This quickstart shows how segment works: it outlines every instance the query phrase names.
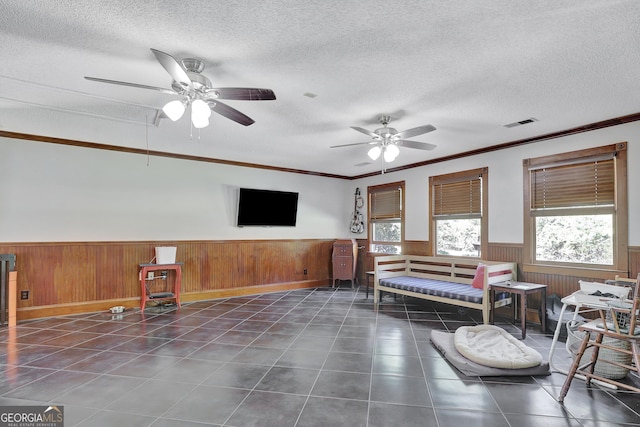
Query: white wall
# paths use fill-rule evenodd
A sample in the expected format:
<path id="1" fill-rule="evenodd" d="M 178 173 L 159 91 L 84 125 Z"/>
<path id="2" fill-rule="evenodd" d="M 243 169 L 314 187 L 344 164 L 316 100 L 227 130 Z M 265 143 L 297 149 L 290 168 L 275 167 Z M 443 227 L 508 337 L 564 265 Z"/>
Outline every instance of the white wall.
<path id="1" fill-rule="evenodd" d="M 523 244 L 523 182 L 522 163 L 523 159 L 613 144 L 620 142 L 628 142 L 629 225 L 629 246 L 640 246 L 640 195 L 635 184 L 640 182 L 640 168 L 636 167 L 640 162 L 640 123 L 636 122 L 585 133 L 525 145 L 489 153 L 377 176 L 353 181 L 347 191 L 352 193 L 358 186 L 366 196 L 367 186 L 404 180 L 406 189 L 405 236 L 406 240 L 429 240 L 428 213 L 428 202 L 429 198 L 428 179 L 432 176 L 483 167 L 488 167 L 489 175 L 489 207 L 489 242 Z M 410 149 L 405 149 L 400 155 L 410 155 Z M 506 141 L 496 141 L 497 145 Z"/>
<path id="2" fill-rule="evenodd" d="M 0 138 L 0 242 L 185 240 L 344 238 L 366 238 L 366 234 L 351 234 L 348 229 L 355 189 L 359 187 L 365 199 L 363 213 L 366 219 L 366 186 L 405 180 L 406 187 L 406 223 L 405 238 L 409 240 L 429 240 L 428 222 L 428 180 L 430 176 L 483 167 L 489 167 L 489 242 L 523 244 L 523 202 L 522 159 L 628 141 L 629 223 L 629 245 L 640 246 L 640 196 L 634 184 L 640 180 L 640 170 L 634 166 L 640 162 L 640 123 L 636 122 L 586 133 L 526 145 L 485 154 L 352 181 L 298 174 L 158 157 L 154 157 L 52 144 Z M 234 226 L 238 187 L 247 187 L 300 192 L 297 227 L 241 228 Z M 400 155 L 408 155 L 411 150 L 405 149 Z"/>
<path id="3" fill-rule="evenodd" d="M 342 198 L 348 181 L 336 179 L 250 168 L 125 153 L 4 138 L 0 138 L 0 242 L 187 240 L 272 239 L 343 238 L 348 234 L 345 213 L 349 211 L 349 201 Z M 299 192 L 298 218 L 296 227 L 235 227 L 238 187 Z"/>

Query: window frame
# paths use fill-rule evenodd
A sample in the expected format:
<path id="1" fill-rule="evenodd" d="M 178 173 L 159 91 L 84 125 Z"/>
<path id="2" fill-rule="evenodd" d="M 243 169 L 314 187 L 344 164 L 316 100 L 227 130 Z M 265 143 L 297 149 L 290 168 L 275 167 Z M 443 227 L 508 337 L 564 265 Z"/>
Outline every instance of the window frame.
<path id="1" fill-rule="evenodd" d="M 488 251 L 488 167 L 474 169 L 429 177 L 429 222 L 430 250 L 433 256 L 440 256 L 444 257 L 447 255 L 438 255 L 436 232 L 436 221 L 443 219 L 459 219 L 478 218 L 477 214 L 471 215 L 459 215 L 447 217 L 436 216 L 436 210 L 434 206 L 435 200 L 434 186 L 446 184 L 462 182 L 474 180 L 480 178 L 480 241 L 480 250 L 478 256 L 470 256 L 466 258 L 479 259 L 486 259 Z"/>
<path id="2" fill-rule="evenodd" d="M 405 182 L 403 181 L 396 182 L 378 185 L 370 186 L 367 189 L 368 215 L 368 243 L 368 252 L 376 254 L 384 254 L 386 253 L 373 251 L 373 245 L 400 245 L 400 254 L 404 253 L 405 249 Z M 374 193 L 391 191 L 397 188 L 400 192 L 400 216 L 399 220 L 400 224 L 401 232 L 400 242 L 378 241 L 374 240 L 374 224 L 395 221 L 391 218 L 377 219 L 372 217 L 373 207 L 372 196 Z"/>
<path id="3" fill-rule="evenodd" d="M 524 272 L 581 276 L 606 279 L 616 274 L 624 275 L 628 274 L 628 203 L 627 180 L 627 142 L 622 142 L 615 144 L 523 160 L 524 227 L 523 268 Z M 613 264 L 609 265 L 563 262 L 541 261 L 535 260 L 536 248 L 536 236 L 535 217 L 546 215 L 542 213 L 536 214 L 532 208 L 532 170 L 538 170 L 547 167 L 551 168 L 569 164 L 586 164 L 594 162 L 607 156 L 612 156 L 614 164 L 614 185 L 613 208 L 604 208 L 600 209 L 584 207 L 578 208 L 557 209 L 552 216 L 565 215 L 569 213 L 583 214 L 606 213 L 613 213 Z"/>

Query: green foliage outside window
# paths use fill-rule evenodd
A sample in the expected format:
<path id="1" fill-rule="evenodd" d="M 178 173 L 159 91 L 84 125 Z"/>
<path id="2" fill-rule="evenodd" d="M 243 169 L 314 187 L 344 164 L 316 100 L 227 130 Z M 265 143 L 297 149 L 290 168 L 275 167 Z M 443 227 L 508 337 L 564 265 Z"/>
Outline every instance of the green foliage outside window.
<path id="1" fill-rule="evenodd" d="M 395 254 L 399 254 L 401 250 L 401 222 L 375 222 L 373 225 L 373 231 L 374 235 L 373 238 L 372 251 L 378 253 Z"/>
<path id="2" fill-rule="evenodd" d="M 478 217 L 473 219 L 460 219 L 436 220 L 436 246 L 438 255 L 463 256 L 471 256 L 478 257 L 480 248 L 480 238 L 481 222 Z"/>
<path id="3" fill-rule="evenodd" d="M 609 265 L 613 264 L 613 214 L 599 215 L 553 216 L 542 216 L 536 218 L 536 260 L 545 261 Z"/>

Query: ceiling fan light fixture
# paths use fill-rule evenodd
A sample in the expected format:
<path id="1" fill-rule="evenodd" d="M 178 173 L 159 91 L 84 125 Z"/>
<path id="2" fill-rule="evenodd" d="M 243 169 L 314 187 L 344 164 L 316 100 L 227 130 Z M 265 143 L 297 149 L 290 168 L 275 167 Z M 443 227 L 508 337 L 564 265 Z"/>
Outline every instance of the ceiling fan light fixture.
<path id="1" fill-rule="evenodd" d="M 194 115 L 200 118 L 207 119 L 211 116 L 211 110 L 206 102 L 200 99 L 197 99 L 192 102 L 192 116 Z"/>
<path id="2" fill-rule="evenodd" d="M 375 146 L 368 151 L 368 156 L 373 160 L 375 160 L 380 156 L 381 152 L 382 151 L 380 146 Z"/>
<path id="3" fill-rule="evenodd" d="M 395 160 L 395 159 L 399 154 L 399 150 L 397 146 L 392 144 L 390 145 L 385 146 L 384 154 L 384 158 L 386 162 L 391 162 Z"/>
<path id="4" fill-rule="evenodd" d="M 162 109 L 165 114 L 173 121 L 179 120 L 183 115 L 186 109 L 185 102 L 180 100 L 175 100 L 167 103 Z"/>
<path id="5" fill-rule="evenodd" d="M 207 127 L 210 124 L 208 118 L 196 118 L 192 117 L 192 123 L 195 128 L 199 129 Z"/>
<path id="6" fill-rule="evenodd" d="M 192 102 L 191 107 L 191 119 L 194 127 L 199 128 L 203 128 L 209 125 L 209 118 L 211 115 L 211 110 L 206 102 L 200 99 L 197 99 Z"/>

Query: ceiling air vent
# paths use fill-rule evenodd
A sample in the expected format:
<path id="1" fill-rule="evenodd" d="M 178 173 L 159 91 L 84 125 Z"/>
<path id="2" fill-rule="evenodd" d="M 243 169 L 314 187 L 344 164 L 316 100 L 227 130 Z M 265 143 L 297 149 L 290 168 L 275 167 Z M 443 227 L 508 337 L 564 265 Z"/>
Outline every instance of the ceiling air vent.
<path id="1" fill-rule="evenodd" d="M 510 128 L 527 124 L 532 123 L 538 121 L 538 119 L 531 117 L 530 118 L 520 121 L 504 125 L 504 127 L 509 128 Z"/>

